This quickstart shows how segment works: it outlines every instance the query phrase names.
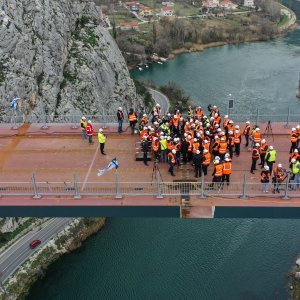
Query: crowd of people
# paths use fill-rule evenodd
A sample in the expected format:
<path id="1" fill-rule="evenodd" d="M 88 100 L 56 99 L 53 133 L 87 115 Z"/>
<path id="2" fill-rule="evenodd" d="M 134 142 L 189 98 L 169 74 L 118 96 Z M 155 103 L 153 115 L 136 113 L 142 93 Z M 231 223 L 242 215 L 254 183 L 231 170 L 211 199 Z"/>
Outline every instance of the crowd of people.
<path id="1" fill-rule="evenodd" d="M 222 117 L 218 107 L 209 105 L 207 115 L 201 106 L 188 108 L 186 118 L 178 109 L 171 114 L 162 115 L 160 105 L 156 104 L 149 117 L 145 114 L 138 120 L 137 115 L 132 109 L 128 115 L 130 126 L 133 134 L 137 123 L 140 136 L 144 164 L 148 167 L 148 152 L 152 152 L 155 162 L 168 163 L 168 172 L 175 177 L 174 167 L 189 163 L 194 167 L 195 177 L 207 176 L 209 166 L 213 166 L 212 179 L 212 187 L 217 183 L 230 185 L 230 177 L 232 173 L 232 162 L 240 156 L 242 140 L 244 136 L 246 150 L 252 151 L 252 162 L 249 170 L 253 175 L 260 165 L 260 180 L 263 186 L 263 191 L 267 193 L 270 180 L 273 184 L 273 193 L 280 192 L 280 185 L 287 177 L 294 182 L 290 187 L 295 190 L 299 184 L 300 166 L 300 156 L 298 152 L 298 146 L 300 138 L 300 126 L 292 128 L 290 136 L 291 144 L 289 162 L 289 168 L 285 169 L 281 163 L 276 164 L 276 157 L 277 153 L 273 146 L 268 144 L 259 127 L 255 125 L 251 127 L 250 121 L 245 122 L 243 129 L 226 115 Z"/>

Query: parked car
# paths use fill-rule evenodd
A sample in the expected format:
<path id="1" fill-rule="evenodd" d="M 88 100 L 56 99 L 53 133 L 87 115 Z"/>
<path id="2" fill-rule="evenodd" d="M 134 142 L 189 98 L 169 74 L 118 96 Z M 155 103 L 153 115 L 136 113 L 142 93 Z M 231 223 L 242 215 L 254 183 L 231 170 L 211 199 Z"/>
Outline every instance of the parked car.
<path id="1" fill-rule="evenodd" d="M 30 248 L 33 249 L 35 249 L 37 246 L 41 244 L 41 240 L 33 240 L 30 244 Z"/>

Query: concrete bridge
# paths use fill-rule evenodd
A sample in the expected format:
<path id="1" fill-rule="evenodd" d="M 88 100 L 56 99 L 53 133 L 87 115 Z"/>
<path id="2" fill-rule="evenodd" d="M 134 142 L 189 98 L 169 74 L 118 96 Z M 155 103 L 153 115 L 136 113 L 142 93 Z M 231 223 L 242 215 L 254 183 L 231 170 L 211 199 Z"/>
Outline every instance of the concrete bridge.
<path id="1" fill-rule="evenodd" d="M 91 145 L 81 139 L 81 131 L 70 124 L 48 124 L 48 129 L 42 129 L 40 124 L 24 124 L 17 130 L 11 129 L 11 124 L 1 124 L 0 129 L 0 215 L 23 216 L 145 216 L 160 217 L 164 216 L 201 217 L 209 218 L 218 217 L 300 217 L 300 190 L 293 191 L 288 183 L 282 183 L 280 193 L 273 194 L 271 184 L 268 194 L 263 193 L 260 181 L 260 171 L 250 175 L 251 153 L 242 144 L 240 157 L 233 157 L 233 172 L 230 186 L 211 186 L 212 166 L 204 180 L 195 178 L 192 166 L 188 164 L 175 169 L 176 178 L 169 175 L 166 164 L 159 164 L 160 175 L 153 171 L 153 162 L 148 167 L 135 160 L 136 144 L 139 140 L 139 136 L 129 134 L 128 128 L 124 134 L 119 135 L 113 123 L 105 130 L 108 136 L 105 148 L 107 156 L 101 155 L 96 137 L 94 137 L 95 143 Z M 290 129 L 285 127 L 283 123 L 272 124 L 274 136 L 266 137 L 269 144 L 274 146 L 278 154 L 277 162 L 288 168 L 288 152 L 290 144 L 289 135 Z M 120 164 L 117 175 L 113 170 L 100 177 L 97 176 L 97 170 L 105 167 L 116 156 Z M 261 124 L 262 132 L 268 124 Z M 99 128 L 98 124 L 94 124 L 96 132 Z"/>

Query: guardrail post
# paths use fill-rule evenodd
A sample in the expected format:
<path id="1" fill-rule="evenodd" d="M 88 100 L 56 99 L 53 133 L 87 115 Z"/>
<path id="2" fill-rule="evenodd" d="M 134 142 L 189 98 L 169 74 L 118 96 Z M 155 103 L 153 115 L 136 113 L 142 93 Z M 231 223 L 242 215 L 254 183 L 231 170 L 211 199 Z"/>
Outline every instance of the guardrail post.
<path id="1" fill-rule="evenodd" d="M 256 124 L 258 127 L 259 117 L 259 108 L 257 108 L 256 120 Z"/>
<path id="2" fill-rule="evenodd" d="M 160 182 L 161 182 L 160 178 L 160 174 L 158 170 L 157 172 L 157 194 L 156 198 L 158 199 L 162 199 L 163 198 L 161 190 Z"/>
<path id="3" fill-rule="evenodd" d="M 288 194 L 288 187 L 290 180 L 290 173 L 288 173 L 287 178 L 287 180 L 285 186 L 284 197 L 283 195 L 282 199 L 289 199 Z"/>
<path id="4" fill-rule="evenodd" d="M 104 108 L 105 107 L 102 107 L 102 111 L 103 125 L 103 129 L 107 129 L 107 124 L 106 126 L 107 121 L 105 120 L 105 116 L 104 111 L 105 113 Z"/>
<path id="5" fill-rule="evenodd" d="M 34 199 L 38 199 L 41 198 L 40 193 L 39 195 L 37 184 L 36 186 L 35 175 L 33 172 L 32 177 L 32 182 L 34 191 L 34 195 L 33 197 Z"/>
<path id="6" fill-rule="evenodd" d="M 74 186 L 75 195 L 74 196 L 75 199 L 80 199 L 81 197 L 80 193 L 79 195 L 78 186 L 77 178 L 76 174 L 73 174 Z"/>
<path id="7" fill-rule="evenodd" d="M 204 174 L 202 170 L 201 171 L 201 193 L 200 197 L 201 199 L 205 199 L 206 197 L 204 193 Z"/>
<path id="8" fill-rule="evenodd" d="M 73 112 L 71 117 L 72 121 L 72 125 L 71 128 L 73 129 L 77 129 L 78 128 L 77 123 L 77 121 L 74 115 L 74 112 Z"/>
<path id="9" fill-rule="evenodd" d="M 283 127 L 288 128 L 289 128 L 290 114 L 290 105 L 288 108 L 287 122 L 285 126 Z"/>
<path id="10" fill-rule="evenodd" d="M 16 117 L 14 114 L 13 119 L 13 125 L 11 129 L 16 130 L 19 128 L 19 127 L 16 122 Z"/>
<path id="11" fill-rule="evenodd" d="M 240 197 L 242 199 L 247 199 L 248 198 L 246 194 L 246 175 L 244 175 L 243 185 L 243 189 L 242 194 Z"/>
<path id="12" fill-rule="evenodd" d="M 118 173 L 116 169 L 115 176 L 115 180 L 116 190 L 116 194 L 115 198 L 117 199 L 121 199 L 122 197 L 122 196 L 119 192 L 119 186 Z"/>
<path id="13" fill-rule="evenodd" d="M 47 116 L 45 113 L 45 117 L 44 122 L 41 128 L 42 129 L 48 129 L 49 127 L 47 124 Z"/>

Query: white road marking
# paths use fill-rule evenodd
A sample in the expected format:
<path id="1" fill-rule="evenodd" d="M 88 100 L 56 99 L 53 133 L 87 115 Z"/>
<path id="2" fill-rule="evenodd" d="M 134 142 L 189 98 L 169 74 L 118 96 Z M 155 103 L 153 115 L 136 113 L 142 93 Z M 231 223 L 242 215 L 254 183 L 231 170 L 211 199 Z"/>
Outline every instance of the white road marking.
<path id="1" fill-rule="evenodd" d="M 83 191 L 87 182 L 89 176 L 91 172 L 92 168 L 97 156 L 97 155 L 99 151 L 100 145 L 99 142 L 93 158 L 91 162 L 90 166 L 88 170 L 84 180 L 83 183 L 81 190 L 82 191 Z"/>

